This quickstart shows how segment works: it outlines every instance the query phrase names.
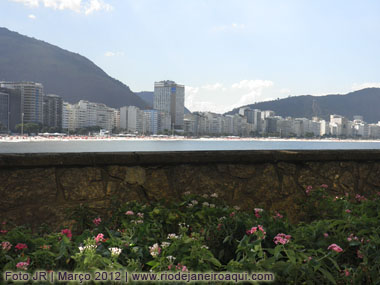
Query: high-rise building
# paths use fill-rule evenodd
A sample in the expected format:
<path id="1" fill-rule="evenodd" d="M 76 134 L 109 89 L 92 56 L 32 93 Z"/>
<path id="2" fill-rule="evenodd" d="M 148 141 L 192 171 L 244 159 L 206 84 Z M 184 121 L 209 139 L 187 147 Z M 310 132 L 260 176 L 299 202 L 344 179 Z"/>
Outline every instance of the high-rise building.
<path id="1" fill-rule="evenodd" d="M 173 81 L 165 81 L 155 82 L 154 89 L 154 109 L 161 111 L 168 112 L 171 116 L 171 122 L 175 129 L 183 129 L 184 121 L 184 100 L 185 90 L 184 85 L 177 84 Z"/>
<path id="2" fill-rule="evenodd" d="M 139 107 L 131 106 L 125 106 L 120 108 L 120 128 L 126 130 L 127 132 L 134 133 L 143 133 L 144 129 L 143 128 L 143 117 L 144 119 L 143 111 L 138 108 Z"/>
<path id="3" fill-rule="evenodd" d="M 43 112 L 43 121 L 45 126 L 51 127 L 60 130 L 62 129 L 62 120 L 63 106 L 63 102 L 62 97 L 53 94 L 49 94 L 45 96 L 44 95 Z"/>
<path id="4" fill-rule="evenodd" d="M 3 88 L 0 87 L 0 127 L 1 131 L 16 131 L 16 126 L 21 123 L 21 95 L 19 90 Z"/>
<path id="5" fill-rule="evenodd" d="M 81 100 L 76 104 L 70 104 L 66 102 L 63 103 L 63 117 L 62 122 L 63 129 L 74 130 L 82 128 L 97 127 L 110 131 L 119 125 L 119 114 L 118 110 L 109 107 L 103 104 L 99 103 L 95 103 L 83 100 Z"/>
<path id="6" fill-rule="evenodd" d="M 21 94 L 21 111 L 23 114 L 23 123 L 43 123 L 43 99 L 44 95 L 43 86 L 41 83 L 29 82 L 1 82 L 0 87 L 19 90 Z"/>
<path id="7" fill-rule="evenodd" d="M 9 127 L 9 94 L 0 92 L 0 133 L 7 131 L 8 131 Z"/>
<path id="8" fill-rule="evenodd" d="M 157 110 L 143 110 L 144 114 L 144 128 L 145 134 L 157 134 L 158 132 L 159 111 Z"/>

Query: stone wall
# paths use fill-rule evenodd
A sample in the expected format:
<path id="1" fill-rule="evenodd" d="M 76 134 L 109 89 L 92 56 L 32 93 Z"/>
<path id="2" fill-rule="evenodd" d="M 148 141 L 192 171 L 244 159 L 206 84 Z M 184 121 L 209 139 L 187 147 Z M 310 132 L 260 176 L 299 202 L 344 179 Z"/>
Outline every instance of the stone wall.
<path id="1" fill-rule="evenodd" d="M 326 183 L 331 194 L 356 193 L 367 195 L 380 191 L 380 151 L 375 150 L 338 151 L 242 151 L 176 152 L 104 153 L 19 154 L 0 154 L 0 198 L 1 220 L 12 220 L 19 224 L 27 223 L 35 226 L 44 223 L 55 225 L 64 223 L 65 212 L 83 203 L 100 212 L 109 208 L 112 199 L 123 201 L 135 200 L 146 201 L 178 199 L 185 191 L 210 194 L 215 192 L 231 205 L 237 205 L 244 209 L 258 207 L 286 212 L 292 221 L 299 221 L 300 202 L 306 199 L 305 189 L 308 185 L 317 186 Z"/>

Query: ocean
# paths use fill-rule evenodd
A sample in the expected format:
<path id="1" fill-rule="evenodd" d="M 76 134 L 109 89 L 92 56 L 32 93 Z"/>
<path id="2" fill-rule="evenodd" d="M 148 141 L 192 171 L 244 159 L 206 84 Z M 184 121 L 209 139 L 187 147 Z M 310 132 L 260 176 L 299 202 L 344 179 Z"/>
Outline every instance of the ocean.
<path id="1" fill-rule="evenodd" d="M 312 140 L 287 140 L 265 139 L 235 139 L 231 140 L 225 139 L 122 139 L 102 139 L 62 140 L 58 139 L 52 140 L 38 139 L 15 141 L 0 140 L 0 153 L 51 153 L 86 152 L 129 152 L 172 151 L 207 151 L 230 150 L 323 150 L 380 149 L 380 141 L 366 141 Z"/>

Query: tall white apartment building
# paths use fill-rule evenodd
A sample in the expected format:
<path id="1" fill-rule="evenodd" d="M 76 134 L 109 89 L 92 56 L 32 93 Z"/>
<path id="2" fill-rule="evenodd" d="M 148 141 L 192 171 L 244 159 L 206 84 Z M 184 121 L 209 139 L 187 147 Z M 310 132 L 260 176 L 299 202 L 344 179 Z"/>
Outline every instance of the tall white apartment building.
<path id="1" fill-rule="evenodd" d="M 158 133 L 159 112 L 158 110 L 157 110 L 143 110 L 144 118 L 144 133 L 147 134 L 154 134 L 154 135 Z"/>
<path id="2" fill-rule="evenodd" d="M 95 103 L 83 100 L 81 100 L 76 104 L 70 104 L 66 102 L 63 103 L 63 112 L 62 125 L 63 129 L 74 130 L 82 128 L 91 127 L 97 126 L 103 129 L 110 131 L 117 126 L 118 122 L 117 114 L 118 110 L 109 107 L 104 104 L 99 103 Z"/>
<path id="3" fill-rule="evenodd" d="M 170 114 L 162 111 L 159 111 L 158 114 L 158 131 L 161 132 L 167 131 L 171 130 L 171 118 Z"/>
<path id="4" fill-rule="evenodd" d="M 134 133 L 143 133 L 144 129 L 143 128 L 143 117 L 144 119 L 143 111 L 138 108 L 139 107 L 131 106 L 125 106 L 121 108 L 120 109 L 120 128 L 126 130 L 127 132 Z"/>
<path id="5" fill-rule="evenodd" d="M 184 104 L 185 90 L 184 85 L 177 84 L 173 81 L 165 81 L 155 82 L 154 87 L 154 101 L 153 108 L 157 110 L 166 112 L 171 115 L 171 120 L 172 126 L 177 129 L 183 129 L 184 121 Z"/>
<path id="6" fill-rule="evenodd" d="M 342 136 L 346 136 L 351 134 L 350 131 L 351 127 L 347 118 L 344 117 L 339 115 L 330 115 L 330 123 L 331 127 L 330 127 L 332 136 L 333 135 Z"/>
<path id="7" fill-rule="evenodd" d="M 21 111 L 23 114 L 23 123 L 43 123 L 43 101 L 44 91 L 42 83 L 28 82 L 0 82 L 0 87 L 19 90 L 21 94 Z"/>

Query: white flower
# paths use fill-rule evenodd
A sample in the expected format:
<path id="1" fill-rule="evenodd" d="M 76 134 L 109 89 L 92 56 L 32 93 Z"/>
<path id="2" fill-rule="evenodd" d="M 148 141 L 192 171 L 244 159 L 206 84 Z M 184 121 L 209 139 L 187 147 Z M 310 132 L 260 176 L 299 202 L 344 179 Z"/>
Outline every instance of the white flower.
<path id="1" fill-rule="evenodd" d="M 240 208 L 241 207 L 237 206 L 232 207 L 236 210 L 240 210 Z"/>
<path id="2" fill-rule="evenodd" d="M 89 251 L 94 250 L 96 249 L 96 245 L 85 245 L 87 246 L 82 247 L 84 246 L 79 246 L 80 253 L 81 253 L 88 250 Z"/>
<path id="3" fill-rule="evenodd" d="M 177 239 L 178 237 L 175 233 L 171 233 L 170 235 L 169 233 L 167 239 Z"/>
<path id="4" fill-rule="evenodd" d="M 215 204 L 210 204 L 210 208 L 215 208 Z"/>
<path id="5" fill-rule="evenodd" d="M 198 203 L 198 201 L 197 200 L 193 200 L 190 202 L 194 205 L 197 205 Z"/>
<path id="6" fill-rule="evenodd" d="M 190 203 L 187 205 L 187 208 L 192 208 L 194 205 Z"/>
<path id="7" fill-rule="evenodd" d="M 208 249 L 209 249 L 209 247 L 205 245 L 202 245 L 201 248 Z"/>
<path id="8" fill-rule="evenodd" d="M 208 194 L 203 194 L 202 197 L 206 199 L 209 197 Z"/>
<path id="9" fill-rule="evenodd" d="M 211 197 L 216 198 L 218 198 L 218 194 L 217 193 L 213 193 L 212 195 L 211 193 Z"/>
<path id="10" fill-rule="evenodd" d="M 161 249 L 158 244 L 159 243 L 155 243 L 153 246 L 149 247 L 150 253 L 153 257 L 156 257 L 160 254 L 161 250 Z"/>
<path id="11" fill-rule="evenodd" d="M 184 195 L 190 195 L 192 193 L 189 191 L 187 191 L 182 194 Z"/>
<path id="12" fill-rule="evenodd" d="M 111 248 L 108 249 L 111 251 L 111 255 L 114 256 L 119 256 L 122 250 L 122 249 L 115 247 Z"/>
<path id="13" fill-rule="evenodd" d="M 161 245 L 162 248 L 165 248 L 169 246 L 170 244 L 170 242 L 162 242 Z"/>
<path id="14" fill-rule="evenodd" d="M 176 258 L 172 256 L 167 256 L 167 259 L 172 263 Z"/>
<path id="15" fill-rule="evenodd" d="M 261 208 L 254 208 L 254 211 L 257 212 L 261 212 L 264 210 Z"/>
<path id="16" fill-rule="evenodd" d="M 137 213 L 137 216 L 142 219 L 144 218 L 144 213 L 139 213 L 141 212 Z"/>
<path id="17" fill-rule="evenodd" d="M 189 228 L 189 225 L 187 225 L 184 223 L 179 223 L 178 226 L 182 228 Z"/>
<path id="18" fill-rule="evenodd" d="M 202 204 L 203 206 L 208 207 L 210 204 L 207 202 L 203 202 Z"/>

